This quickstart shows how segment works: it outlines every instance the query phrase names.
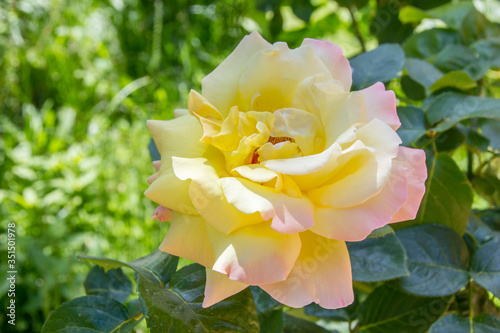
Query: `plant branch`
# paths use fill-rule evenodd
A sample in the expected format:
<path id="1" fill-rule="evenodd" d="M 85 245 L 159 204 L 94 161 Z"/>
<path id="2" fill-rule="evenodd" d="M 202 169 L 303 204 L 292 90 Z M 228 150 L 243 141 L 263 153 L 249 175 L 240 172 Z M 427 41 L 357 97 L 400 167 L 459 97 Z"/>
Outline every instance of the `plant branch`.
<path id="1" fill-rule="evenodd" d="M 356 36 L 361 46 L 363 52 L 366 52 L 365 42 L 363 38 L 359 29 L 358 23 L 355 17 L 355 13 L 354 11 L 356 7 L 354 6 L 348 6 L 348 9 L 350 13 L 350 15 L 352 19 L 353 28 Z"/>

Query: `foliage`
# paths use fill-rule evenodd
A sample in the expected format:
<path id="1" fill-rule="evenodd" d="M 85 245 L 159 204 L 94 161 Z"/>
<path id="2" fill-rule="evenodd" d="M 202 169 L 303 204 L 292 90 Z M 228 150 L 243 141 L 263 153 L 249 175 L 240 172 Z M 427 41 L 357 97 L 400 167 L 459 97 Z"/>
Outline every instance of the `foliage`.
<path id="1" fill-rule="evenodd" d="M 181 332 L 308 332 L 312 331 L 373 332 L 449 332 L 488 332 L 499 328 L 500 251 L 500 48 L 499 5 L 493 0 L 455 2 L 422 0 L 394 1 L 270 0 L 80 1 L 58 0 L 49 1 L 11 0 L 0 3 L 0 188 L 0 214 L 3 218 L 0 248 L 2 259 L 7 256 L 6 222 L 16 223 L 16 266 L 20 275 L 16 288 L 17 320 L 15 328 L 0 318 L 0 331 L 71 331 L 72 327 L 103 332 L 165 331 L 167 326 Z M 305 37 L 333 40 L 352 58 L 355 90 L 381 80 L 396 93 L 402 125 L 398 131 L 405 145 L 426 150 L 428 167 L 427 191 L 416 220 L 385 227 L 360 243 L 350 243 L 356 301 L 351 307 L 329 311 L 311 305 L 302 310 L 284 308 L 257 287 L 245 291 L 207 309 L 200 308 L 205 277 L 200 266 L 157 251 L 131 262 L 157 248 L 169 226 L 149 219 L 155 207 L 142 194 L 147 176 L 152 173 L 147 147 L 150 138 L 145 126 L 146 118 L 168 119 L 176 107 L 184 107 L 189 89 L 200 89 L 199 81 L 227 56 L 244 34 L 257 29 L 267 40 L 282 40 L 296 48 Z M 2 277 L 0 289 L 2 307 L 8 303 L 6 279 Z M 75 258 L 78 253 L 85 260 L 105 268 L 90 267 Z M 0 263 L 2 274 L 8 270 L 5 260 Z"/>

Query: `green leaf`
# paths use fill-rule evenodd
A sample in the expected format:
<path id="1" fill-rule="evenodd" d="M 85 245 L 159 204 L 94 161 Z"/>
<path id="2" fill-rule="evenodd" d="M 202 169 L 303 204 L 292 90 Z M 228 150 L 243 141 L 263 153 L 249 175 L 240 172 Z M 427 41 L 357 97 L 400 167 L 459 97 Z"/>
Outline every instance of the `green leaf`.
<path id="1" fill-rule="evenodd" d="M 500 241 L 500 231 L 494 230 L 487 224 L 483 222 L 480 218 L 473 213 L 470 218 L 467 226 L 467 230 L 473 235 L 477 242 L 481 245 L 486 243 L 490 241 L 494 238 L 498 241 Z"/>
<path id="2" fill-rule="evenodd" d="M 160 154 L 153 139 L 151 137 L 149 144 L 148 143 L 148 148 L 150 155 L 152 161 L 160 160 L 161 158 Z"/>
<path id="3" fill-rule="evenodd" d="M 466 143 L 469 148 L 473 151 L 477 153 L 485 152 L 488 148 L 490 144 L 490 140 L 476 131 L 469 128 L 467 130 Z"/>
<path id="4" fill-rule="evenodd" d="M 307 315 L 313 316 L 330 320 L 339 321 L 350 321 L 354 320 L 357 316 L 357 311 L 359 307 L 359 303 L 356 297 L 354 301 L 351 305 L 344 308 L 334 309 L 325 309 L 315 303 L 312 303 L 304 308 L 304 313 Z"/>
<path id="5" fill-rule="evenodd" d="M 401 48 L 398 44 L 383 44 L 371 51 L 363 53 L 353 58 L 350 62 L 350 64 L 353 69 L 353 86 L 357 89 L 363 89 L 377 82 L 386 82 L 396 77 L 403 67 L 405 59 L 403 50 Z"/>
<path id="6" fill-rule="evenodd" d="M 449 314 L 439 319 L 436 323 L 433 324 L 428 333 L 451 333 L 449 332 L 458 333 L 495 333 L 500 331 L 500 320 L 490 314 L 484 314 L 474 317 L 472 323 L 472 328 L 468 318 L 460 316 L 456 314 Z"/>
<path id="7" fill-rule="evenodd" d="M 72 300 L 63 304 L 50 313 L 42 329 L 42 333 L 46 333 L 65 332 L 69 333 L 76 332 L 117 332 L 130 332 L 140 321 L 130 317 L 125 307 L 120 303 L 112 299 L 100 296 L 84 296 Z"/>
<path id="8" fill-rule="evenodd" d="M 496 149 L 500 149 L 500 121 L 491 120 L 487 120 L 481 125 L 482 135 L 488 139 L 492 148 Z"/>
<path id="9" fill-rule="evenodd" d="M 421 84 L 414 80 L 409 76 L 404 74 L 400 81 L 401 87 L 406 96 L 410 99 L 415 100 L 423 100 L 427 96 L 427 92 L 425 88 Z"/>
<path id="10" fill-rule="evenodd" d="M 406 6 L 401 9 L 401 10 L 399 14 L 399 18 L 402 23 L 413 23 L 422 21 L 423 19 L 430 18 L 434 18 L 426 12 L 418 8 L 411 6 Z"/>
<path id="11" fill-rule="evenodd" d="M 251 293 L 252 293 L 257 310 L 258 313 L 264 313 L 273 310 L 282 308 L 282 304 L 273 298 L 259 287 L 257 286 L 250 286 Z"/>
<path id="12" fill-rule="evenodd" d="M 448 29 L 434 28 L 413 35 L 408 38 L 403 45 L 403 49 L 407 57 L 414 58 L 427 59 L 437 55 L 439 53 L 448 45 L 460 44 L 460 35 L 456 31 Z"/>
<path id="13" fill-rule="evenodd" d="M 472 10 L 468 12 L 464 19 L 462 23 L 461 30 L 462 39 L 465 44 L 470 44 L 475 42 L 475 41 L 498 37 L 500 34 L 500 29 L 499 25 L 491 22 L 481 13 L 473 8 Z"/>
<path id="14" fill-rule="evenodd" d="M 463 120 L 473 118 L 486 118 L 500 120 L 500 99 L 474 96 L 469 96 L 452 92 L 446 92 L 436 97 L 431 103 L 427 109 L 427 118 L 431 124 L 443 120 L 445 120 L 431 130 L 438 131 L 443 131 L 449 129 L 457 123 Z"/>
<path id="15" fill-rule="evenodd" d="M 405 64 L 405 69 L 410 77 L 414 80 L 419 83 L 426 88 L 429 88 L 435 82 L 443 76 L 443 73 L 433 65 L 427 61 L 415 58 L 407 58 Z"/>
<path id="16" fill-rule="evenodd" d="M 389 234 L 394 234 L 394 230 L 388 225 L 386 225 L 382 227 L 374 230 L 367 236 L 370 238 L 376 238 L 385 236 Z"/>
<path id="17" fill-rule="evenodd" d="M 128 267 L 132 269 L 141 276 L 142 276 L 154 282 L 163 284 L 167 283 L 170 277 L 176 270 L 178 262 L 178 257 L 173 256 L 162 251 L 158 250 L 146 256 L 135 260 L 129 263 L 126 263 L 118 260 L 106 258 L 81 255 L 77 256 L 79 260 L 85 260 L 102 267 L 106 270 L 122 267 Z"/>
<path id="18" fill-rule="evenodd" d="M 257 313 L 251 292 L 247 289 L 208 308 L 203 308 L 202 303 L 204 298 L 205 280 L 205 268 L 197 264 L 192 264 L 184 267 L 172 275 L 169 285 L 165 288 L 160 285 L 140 276 L 138 280 L 138 290 L 144 306 L 144 312 L 148 326 L 152 333 L 167 332 L 259 332 L 259 325 Z"/>
<path id="19" fill-rule="evenodd" d="M 463 71 L 453 71 L 446 74 L 435 82 L 429 89 L 432 92 L 434 92 L 444 88 L 454 88 L 460 90 L 468 90 L 476 87 L 477 83 L 469 76 L 469 74 Z"/>
<path id="20" fill-rule="evenodd" d="M 438 224 L 428 224 L 405 229 L 398 230 L 396 234 L 405 247 L 408 258 L 408 268 L 411 274 L 398 280 L 398 284 L 401 289 L 412 294 L 423 296 L 442 296 L 449 295 L 456 292 L 468 283 L 468 276 L 467 267 L 469 260 L 469 254 L 467 246 L 463 239 L 456 232 L 449 228 Z"/>
<path id="21" fill-rule="evenodd" d="M 276 310 L 272 310 L 265 313 L 259 313 L 258 318 L 259 318 L 260 330 L 261 333 L 283 333 L 283 312 L 281 308 Z"/>
<path id="22" fill-rule="evenodd" d="M 321 327 L 310 321 L 286 314 L 283 314 L 284 328 L 283 333 L 312 333 L 310 332 L 319 333 L 333 333 Z"/>
<path id="23" fill-rule="evenodd" d="M 96 295 L 111 298 L 123 304 L 129 297 L 132 292 L 132 284 L 130 280 L 123 272 L 120 268 L 116 269 L 110 269 L 106 272 L 103 268 L 96 265 L 91 269 L 86 278 L 84 284 L 85 290 L 87 295 Z"/>
<path id="24" fill-rule="evenodd" d="M 447 307 L 449 301 L 449 297 L 432 298 L 409 295 L 393 289 L 384 284 L 373 291 L 363 303 L 360 308 L 359 328 L 358 331 L 369 333 L 406 332 L 418 333 L 422 332 L 426 332 L 433 322 L 438 319 Z"/>
<path id="25" fill-rule="evenodd" d="M 368 238 L 359 242 L 346 242 L 348 248 L 351 261 L 353 280 L 357 281 L 368 282 L 387 280 L 408 275 L 409 273 L 406 266 L 406 255 L 403 247 L 394 233 L 389 233 L 382 237 L 374 238 Z"/>
<path id="26" fill-rule="evenodd" d="M 397 112 L 401 122 L 401 127 L 397 131 L 397 133 L 400 137 L 402 141 L 404 146 L 409 146 L 415 142 L 423 136 L 426 132 L 425 115 L 422 109 L 414 106 L 406 106 L 404 107 L 398 107 Z"/>
<path id="27" fill-rule="evenodd" d="M 444 47 L 439 53 L 432 57 L 427 59 L 432 63 L 439 69 L 444 72 L 458 70 L 464 70 L 476 61 L 476 58 L 472 50 L 467 47 L 463 45 L 457 44 L 452 44 Z"/>
<path id="28" fill-rule="evenodd" d="M 496 297 L 500 297 L 500 241 L 497 239 L 493 239 L 480 247 L 473 257 L 471 265 L 471 276 L 475 282 L 479 284 L 489 291 L 493 293 Z"/>
<path id="29" fill-rule="evenodd" d="M 457 3 L 451 3 L 426 11 L 420 9 L 415 7 L 409 6 L 404 7 L 401 11 L 400 16 L 401 21 L 405 23 L 416 23 L 428 18 L 441 20 L 451 27 L 458 30 L 461 28 L 462 22 L 472 8 L 474 10 L 474 5 L 469 2 L 461 2 Z"/>

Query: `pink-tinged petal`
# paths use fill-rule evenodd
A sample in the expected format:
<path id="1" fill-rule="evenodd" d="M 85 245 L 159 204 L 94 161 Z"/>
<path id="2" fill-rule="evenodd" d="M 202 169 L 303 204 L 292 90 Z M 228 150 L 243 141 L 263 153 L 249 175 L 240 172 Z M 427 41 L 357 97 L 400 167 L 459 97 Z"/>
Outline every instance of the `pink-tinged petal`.
<path id="1" fill-rule="evenodd" d="M 164 222 L 169 221 L 172 219 L 172 210 L 163 206 L 160 205 L 160 206 L 156 208 L 153 214 L 152 219 L 160 220 L 160 222 Z"/>
<path id="2" fill-rule="evenodd" d="M 210 306 L 219 302 L 245 289 L 248 285 L 244 283 L 236 281 L 231 280 L 224 274 L 214 271 L 210 268 L 206 268 L 206 285 L 204 294 L 205 296 L 202 306 L 204 308 L 210 307 Z"/>
<path id="3" fill-rule="evenodd" d="M 161 160 L 156 160 L 158 161 L 153 161 L 152 163 L 155 170 L 157 173 L 160 169 L 161 164 Z"/>
<path id="4" fill-rule="evenodd" d="M 354 299 L 352 283 L 351 267 L 347 248 L 344 241 L 328 239 L 307 231 L 300 234 L 302 245 L 300 254 L 293 269 L 285 281 L 272 284 L 263 284 L 259 286 L 278 301 L 290 307 L 299 308 L 314 302 L 327 309 L 334 309 L 344 307 L 352 303 Z"/>
<path id="5" fill-rule="evenodd" d="M 318 208 L 315 212 L 315 224 L 310 230 L 324 237 L 346 241 L 360 241 L 364 239 L 374 230 L 387 224 L 401 207 L 406 200 L 407 174 L 406 168 L 394 165 L 390 178 L 380 192 L 362 204 L 353 207 L 345 208 Z"/>
<path id="6" fill-rule="evenodd" d="M 224 234 L 207 224 L 207 229 L 210 241 L 214 250 L 216 261 L 212 269 L 228 276 L 232 280 L 254 285 L 266 283 L 273 283 L 285 280 L 292 268 L 300 252 L 300 238 L 298 234 L 281 234 L 271 229 L 268 222 L 244 227 L 237 230 L 228 235 Z"/>
<path id="7" fill-rule="evenodd" d="M 180 180 L 187 181 L 191 180 L 189 186 L 189 200 L 196 209 L 196 212 L 202 216 L 205 220 L 223 233 L 230 233 L 241 227 L 262 222 L 262 217 L 257 213 L 253 213 L 246 214 L 239 211 L 228 202 L 223 193 L 220 180 L 215 169 L 220 170 L 224 169 L 219 165 L 213 166 L 206 158 L 186 158 L 172 157 L 172 163 L 175 174 Z"/>
<path id="8" fill-rule="evenodd" d="M 425 181 L 427 178 L 427 170 L 425 162 L 426 156 L 423 150 L 404 147 L 400 147 L 399 155 L 394 160 L 394 164 L 406 168 L 408 173 L 407 198 L 400 210 L 395 214 L 390 222 L 391 223 L 414 219 L 416 216 L 421 202 L 425 192 Z"/>
<path id="9" fill-rule="evenodd" d="M 160 250 L 181 257 L 194 261 L 206 267 L 211 267 L 215 261 L 214 257 L 214 253 L 208 238 L 206 227 L 206 222 L 199 216 L 186 215 L 174 212 L 172 218 L 171 225 L 164 240 L 160 246 Z"/>
<path id="10" fill-rule="evenodd" d="M 210 101 L 219 111 L 223 116 L 227 116 L 231 107 L 237 103 L 233 103 L 237 97 L 239 88 L 239 82 L 243 74 L 247 68 L 250 61 L 255 54 L 264 49 L 271 47 L 271 44 L 262 38 L 257 32 L 253 32 L 252 34 L 245 36 L 236 49 L 213 71 L 201 80 L 202 88 L 202 95 Z"/>
<path id="11" fill-rule="evenodd" d="M 350 91 L 352 80 L 352 71 L 348 60 L 343 54 L 342 48 L 332 42 L 306 38 L 303 42 L 302 46 L 308 45 L 312 47 L 317 57 L 325 64 L 332 75 L 333 79 L 341 81 L 346 92 Z"/>
<path id="12" fill-rule="evenodd" d="M 395 93 L 391 90 L 385 90 L 384 83 L 378 82 L 373 85 L 360 91 L 358 91 L 364 95 L 366 104 L 368 120 L 377 118 L 383 121 L 395 130 L 399 128 L 401 124 L 396 109 L 396 100 Z"/>
<path id="13" fill-rule="evenodd" d="M 314 223 L 314 206 L 308 198 L 300 195 L 300 189 L 297 197 L 290 196 L 278 191 L 274 188 L 267 187 L 242 178 L 227 177 L 221 179 L 221 183 L 224 195 L 228 201 L 237 209 L 246 214 L 251 214 L 259 211 L 264 221 L 272 218 L 271 227 L 280 233 L 287 234 L 304 231 L 310 228 Z M 283 192 L 288 189 L 296 195 L 295 189 L 292 185 L 288 185 L 288 180 L 284 184 Z"/>

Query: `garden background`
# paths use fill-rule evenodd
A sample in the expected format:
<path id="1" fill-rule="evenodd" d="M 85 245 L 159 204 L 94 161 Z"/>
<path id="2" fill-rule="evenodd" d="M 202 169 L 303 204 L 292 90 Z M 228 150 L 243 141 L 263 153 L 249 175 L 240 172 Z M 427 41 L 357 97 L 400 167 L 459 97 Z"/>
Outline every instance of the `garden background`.
<path id="1" fill-rule="evenodd" d="M 402 43 L 407 58 L 420 59 L 443 73 L 462 71 L 435 86 L 436 71 L 410 66 L 423 64 L 406 60 L 388 87 L 396 92 L 400 105 L 420 105 L 425 97 L 445 91 L 460 91 L 467 95 L 500 97 L 499 40 L 500 4 L 495 0 L 474 1 L 476 13 L 470 18 L 471 2 L 416 0 L 399 1 L 377 0 L 256 0 L 189 1 L 185 0 L 110 0 L 106 1 L 34 0 L 4 0 L 0 4 L 0 213 L 2 222 L 0 229 L 0 291 L 2 310 L 7 307 L 7 223 L 16 223 L 16 265 L 18 272 L 16 295 L 16 327 L 8 326 L 6 316 L 0 317 L 0 331 L 39 332 L 49 313 L 64 302 L 85 294 L 84 281 L 91 266 L 75 257 L 79 254 L 110 257 L 127 262 L 156 250 L 168 229 L 168 224 L 150 219 L 155 205 L 142 194 L 148 186 L 146 179 L 153 171 L 148 147 L 151 136 L 145 125 L 147 119 L 170 119 L 175 108 L 185 108 L 190 89 L 200 90 L 200 80 L 217 66 L 248 32 L 258 31 L 270 42 L 285 41 L 292 47 L 298 47 L 304 38 L 328 39 L 340 45 L 349 58 L 384 43 Z M 489 122 L 483 127 L 481 122 L 460 119 L 463 124 L 442 132 L 436 150 L 449 153 L 474 187 L 473 208 L 482 212 L 474 223 L 484 223 L 492 233 L 500 231 L 498 204 L 500 200 L 499 159 L 500 122 Z M 408 41 L 411 35 L 441 26 L 461 33 L 456 45 L 471 50 L 469 54 L 458 47 L 443 54 L 448 39 L 432 38 L 412 47 Z M 425 148 L 426 120 L 411 116 L 403 109 L 403 126 L 413 123 L 415 128 L 406 127 L 405 144 Z M 146 331 L 144 321 L 136 330 Z M 488 312 L 499 314 L 493 307 Z"/>

